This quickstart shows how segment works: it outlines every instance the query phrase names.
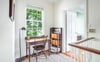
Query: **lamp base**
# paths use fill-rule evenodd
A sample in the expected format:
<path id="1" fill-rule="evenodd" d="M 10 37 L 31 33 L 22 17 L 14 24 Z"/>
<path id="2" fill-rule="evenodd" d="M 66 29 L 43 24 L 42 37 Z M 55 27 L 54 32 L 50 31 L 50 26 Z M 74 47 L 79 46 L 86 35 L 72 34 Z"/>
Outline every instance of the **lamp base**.
<path id="1" fill-rule="evenodd" d="M 14 61 L 17 62 L 21 62 L 25 60 L 25 57 L 20 57 L 22 58 L 18 58 Z"/>

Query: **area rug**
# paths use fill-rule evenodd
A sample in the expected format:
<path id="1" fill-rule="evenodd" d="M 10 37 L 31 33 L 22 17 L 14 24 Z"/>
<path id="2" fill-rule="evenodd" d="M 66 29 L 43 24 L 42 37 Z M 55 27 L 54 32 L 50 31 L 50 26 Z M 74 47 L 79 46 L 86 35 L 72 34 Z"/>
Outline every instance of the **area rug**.
<path id="1" fill-rule="evenodd" d="M 52 54 L 46 58 L 44 55 L 42 55 L 38 56 L 38 62 L 75 62 L 69 57 L 68 57 L 65 55 L 61 53 L 59 54 Z M 30 62 L 36 62 L 36 58 L 35 57 L 31 57 L 31 61 Z M 23 61 L 21 62 L 28 62 L 30 61 L 27 59 Z"/>

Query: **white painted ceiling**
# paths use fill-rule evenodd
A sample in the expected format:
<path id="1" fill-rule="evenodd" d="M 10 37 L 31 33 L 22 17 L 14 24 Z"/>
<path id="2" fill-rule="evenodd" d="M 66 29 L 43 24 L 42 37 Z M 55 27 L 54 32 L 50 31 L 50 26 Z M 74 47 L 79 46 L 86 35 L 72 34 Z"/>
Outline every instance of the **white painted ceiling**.
<path id="1" fill-rule="evenodd" d="M 52 3 L 55 3 L 59 1 L 60 0 L 45 0 Z"/>
<path id="2" fill-rule="evenodd" d="M 51 3 L 55 3 L 63 1 L 67 2 L 65 3 L 67 4 L 73 4 L 71 3 L 79 4 L 80 9 L 84 10 L 85 1 L 87 0 L 44 0 L 50 2 Z"/>
<path id="3" fill-rule="evenodd" d="M 63 1 L 63 0 L 45 0 L 52 3 L 56 3 L 56 2 Z M 66 1 L 68 1 L 68 2 L 80 2 L 80 1 L 84 1 L 84 0 L 66 0 Z M 64 1 L 65 1 L 65 0 Z"/>

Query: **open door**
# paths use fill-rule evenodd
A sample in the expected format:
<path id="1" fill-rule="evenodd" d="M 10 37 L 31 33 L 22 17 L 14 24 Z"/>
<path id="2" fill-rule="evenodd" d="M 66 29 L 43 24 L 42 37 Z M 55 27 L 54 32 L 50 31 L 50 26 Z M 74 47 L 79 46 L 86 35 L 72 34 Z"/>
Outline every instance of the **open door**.
<path id="1" fill-rule="evenodd" d="M 71 11 L 67 11 L 67 27 L 66 25 L 67 31 L 67 35 L 66 33 L 67 37 L 67 51 L 71 51 L 70 50 L 68 43 L 75 42 L 76 40 L 77 35 L 76 32 L 77 32 L 76 29 L 77 29 L 76 25 L 77 17 L 76 13 L 75 13 Z"/>

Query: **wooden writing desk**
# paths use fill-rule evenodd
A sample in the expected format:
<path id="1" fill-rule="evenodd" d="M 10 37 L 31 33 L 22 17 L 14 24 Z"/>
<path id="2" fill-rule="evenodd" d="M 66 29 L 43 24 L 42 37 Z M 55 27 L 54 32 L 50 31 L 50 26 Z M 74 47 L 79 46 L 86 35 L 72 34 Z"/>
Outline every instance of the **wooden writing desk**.
<path id="1" fill-rule="evenodd" d="M 47 38 L 47 36 L 41 36 L 37 37 L 29 37 L 31 38 L 25 37 L 26 43 L 26 56 L 27 54 L 29 58 L 29 62 L 30 62 L 30 54 L 31 56 L 30 51 L 30 46 L 33 45 L 38 44 L 42 42 L 48 42 L 48 50 L 50 55 L 50 40 L 51 39 Z"/>

